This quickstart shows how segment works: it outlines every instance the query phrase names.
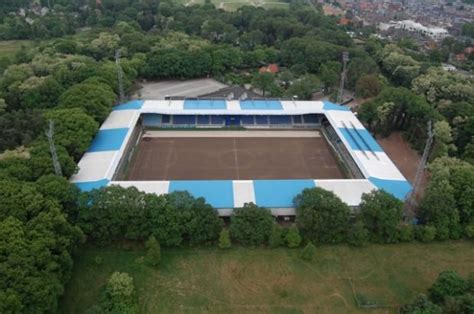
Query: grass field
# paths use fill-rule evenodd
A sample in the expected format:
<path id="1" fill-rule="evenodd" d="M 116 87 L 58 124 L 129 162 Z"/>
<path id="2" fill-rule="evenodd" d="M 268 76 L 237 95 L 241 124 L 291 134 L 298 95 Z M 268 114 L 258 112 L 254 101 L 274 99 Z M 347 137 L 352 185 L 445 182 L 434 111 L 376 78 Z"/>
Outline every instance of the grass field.
<path id="1" fill-rule="evenodd" d="M 355 295 L 376 302 L 380 307 L 371 312 L 395 313 L 398 305 L 407 302 L 430 286 L 440 271 L 452 269 L 466 276 L 474 264 L 474 243 L 459 241 L 428 244 L 373 245 L 362 250 L 343 246 L 330 246 L 318 248 L 314 262 L 305 262 L 299 258 L 299 250 L 250 248 L 233 248 L 226 252 L 211 248 L 162 249 L 162 264 L 157 271 L 143 264 L 143 251 L 139 249 L 95 248 L 83 248 L 76 260 L 72 279 L 66 290 L 61 306 L 64 313 L 82 313 L 98 301 L 103 286 L 113 271 L 125 271 L 132 275 L 138 292 L 141 313 L 249 313 L 349 313 L 367 311 L 356 307 Z M 95 262 L 96 256 L 104 259 L 100 265 Z"/>
<path id="2" fill-rule="evenodd" d="M 12 40 L 10 41 L 0 41 L 0 57 L 9 57 L 14 56 L 16 52 L 20 50 L 22 46 L 28 47 L 32 46 L 33 42 L 32 41 L 24 40 Z"/>

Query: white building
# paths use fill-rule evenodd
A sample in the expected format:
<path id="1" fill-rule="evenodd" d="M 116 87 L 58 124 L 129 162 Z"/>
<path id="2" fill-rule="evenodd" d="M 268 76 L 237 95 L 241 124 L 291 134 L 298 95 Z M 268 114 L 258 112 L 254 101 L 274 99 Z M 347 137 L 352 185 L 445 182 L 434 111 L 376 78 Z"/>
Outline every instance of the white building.
<path id="1" fill-rule="evenodd" d="M 421 34 L 432 38 L 435 40 L 440 40 L 448 36 L 448 32 L 446 29 L 438 27 L 428 27 L 414 21 L 410 20 L 405 20 L 403 21 L 399 21 L 397 24 L 397 28 L 412 32 L 416 32 Z"/>

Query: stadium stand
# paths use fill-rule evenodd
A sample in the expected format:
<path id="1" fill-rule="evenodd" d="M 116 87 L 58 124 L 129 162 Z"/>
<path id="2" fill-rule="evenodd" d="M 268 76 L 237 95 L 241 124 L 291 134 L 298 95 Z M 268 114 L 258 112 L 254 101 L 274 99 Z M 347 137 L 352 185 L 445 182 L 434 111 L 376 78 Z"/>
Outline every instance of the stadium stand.
<path id="1" fill-rule="evenodd" d="M 282 100 L 222 101 L 226 108 L 219 102 L 194 99 L 186 105 L 187 99 L 171 99 L 166 100 L 146 101 L 137 100 L 116 106 L 113 111 L 103 124 L 89 149 L 78 163 L 79 170 L 70 178 L 83 192 L 110 184 L 117 184 L 125 186 L 134 186 L 141 190 L 161 194 L 176 190 L 186 190 L 196 196 L 202 196 L 222 214 L 230 214 L 233 207 L 240 207 L 247 202 L 253 202 L 258 205 L 270 207 L 274 215 L 291 215 L 295 213 L 291 199 L 305 187 L 320 186 L 335 193 L 351 207 L 359 204 L 361 195 L 374 189 L 383 189 L 402 200 L 411 189 L 410 185 L 371 135 L 349 109 L 329 102 Z M 225 126 L 227 117 L 232 117 L 242 125 L 266 128 L 273 125 L 277 127 L 320 127 L 321 132 L 347 167 L 350 179 L 323 180 L 224 180 L 170 181 L 115 181 L 116 175 L 123 170 L 131 156 L 134 146 L 141 136 L 142 126 L 157 125 L 164 127 L 195 127 L 200 124 L 221 127 Z"/>

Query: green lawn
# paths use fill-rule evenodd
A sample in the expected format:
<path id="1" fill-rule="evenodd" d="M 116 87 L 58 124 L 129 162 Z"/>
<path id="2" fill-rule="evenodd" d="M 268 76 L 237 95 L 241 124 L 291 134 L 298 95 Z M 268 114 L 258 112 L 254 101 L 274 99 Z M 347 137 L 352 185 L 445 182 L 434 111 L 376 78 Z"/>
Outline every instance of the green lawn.
<path id="1" fill-rule="evenodd" d="M 10 41 L 0 41 L 0 57 L 8 57 L 13 56 L 16 52 L 20 50 L 22 45 L 26 47 L 28 47 L 32 46 L 33 42 L 28 40 L 12 40 Z"/>
<path id="2" fill-rule="evenodd" d="M 466 277 L 474 264 L 474 242 L 458 241 L 428 244 L 374 245 L 361 249 L 344 246 L 329 246 L 318 248 L 314 262 L 304 262 L 299 257 L 299 250 L 235 248 L 225 251 L 212 248 L 200 248 L 166 249 L 162 251 L 163 259 L 158 271 L 143 264 L 143 251 L 136 249 L 128 250 L 113 248 L 83 248 L 75 262 L 74 273 L 61 304 L 63 313 L 81 313 L 97 302 L 103 285 L 113 271 L 125 271 L 133 276 L 139 297 L 141 313 L 235 313 L 252 312 L 275 313 L 341 313 L 366 311 L 357 308 L 354 295 L 360 295 L 382 306 L 374 312 L 395 312 L 398 305 L 406 302 L 419 293 L 424 292 L 433 282 L 440 271 L 451 269 L 456 270 Z M 100 266 L 94 261 L 97 255 L 104 259 Z"/>

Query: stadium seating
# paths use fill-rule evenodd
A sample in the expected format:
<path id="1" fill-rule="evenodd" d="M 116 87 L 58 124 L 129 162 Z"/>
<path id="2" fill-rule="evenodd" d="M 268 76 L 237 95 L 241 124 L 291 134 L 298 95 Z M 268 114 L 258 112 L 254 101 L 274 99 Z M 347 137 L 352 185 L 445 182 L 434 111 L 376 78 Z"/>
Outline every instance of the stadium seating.
<path id="1" fill-rule="evenodd" d="M 259 125 L 268 125 L 268 116 L 264 115 L 257 115 L 256 117 L 255 115 L 256 124 Z"/>
<path id="2" fill-rule="evenodd" d="M 173 124 L 176 125 L 191 125 L 196 124 L 196 116 L 194 115 L 174 115 L 173 118 Z"/>
<path id="3" fill-rule="evenodd" d="M 271 115 L 269 116 L 270 124 L 275 124 L 284 125 L 282 124 L 288 125 L 292 123 L 291 118 L 291 116 L 285 115 Z"/>
<path id="4" fill-rule="evenodd" d="M 244 115 L 242 116 L 241 117 L 241 123 L 244 125 L 254 125 L 255 123 L 255 116 L 251 115 L 250 116 Z"/>
<path id="5" fill-rule="evenodd" d="M 209 115 L 197 115 L 197 124 L 200 125 L 208 125 L 210 121 L 210 119 Z"/>

